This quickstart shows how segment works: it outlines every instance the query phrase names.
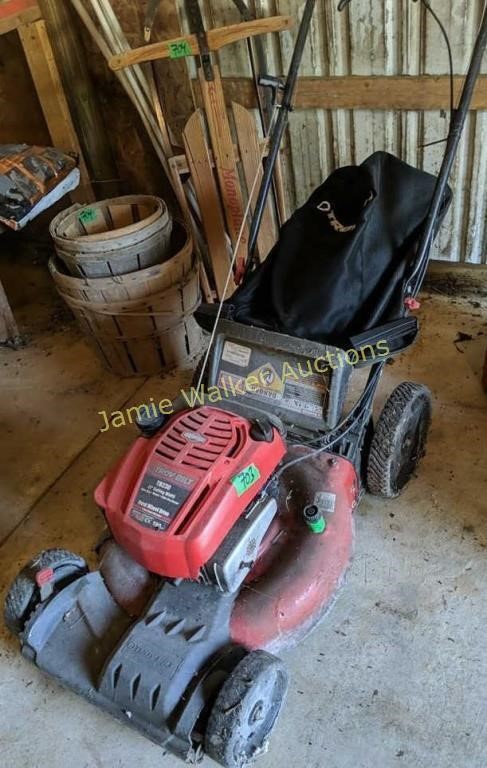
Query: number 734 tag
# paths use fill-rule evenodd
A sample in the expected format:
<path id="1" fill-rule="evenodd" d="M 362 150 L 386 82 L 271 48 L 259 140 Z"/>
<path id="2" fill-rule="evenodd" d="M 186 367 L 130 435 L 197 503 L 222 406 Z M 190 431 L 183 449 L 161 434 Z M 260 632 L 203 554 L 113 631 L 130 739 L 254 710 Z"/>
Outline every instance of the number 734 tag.
<path id="1" fill-rule="evenodd" d="M 239 497 L 240 497 L 255 484 L 256 484 L 261 477 L 259 469 L 253 464 L 252 464 L 232 478 L 232 483 Z"/>

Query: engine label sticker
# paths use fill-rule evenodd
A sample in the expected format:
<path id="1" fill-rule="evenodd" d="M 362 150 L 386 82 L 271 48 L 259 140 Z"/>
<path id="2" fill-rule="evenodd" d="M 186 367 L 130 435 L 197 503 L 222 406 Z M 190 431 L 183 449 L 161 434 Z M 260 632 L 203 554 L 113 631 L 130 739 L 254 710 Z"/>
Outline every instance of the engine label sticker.
<path id="1" fill-rule="evenodd" d="M 221 369 L 219 373 L 218 385 L 220 389 L 226 396 L 245 397 L 263 402 L 270 401 L 277 406 L 292 412 L 322 420 L 327 392 L 326 385 L 318 375 L 308 383 L 301 382 L 292 376 L 291 380 L 283 381 L 274 366 L 268 363 L 256 370 L 247 377 Z"/>
<path id="2" fill-rule="evenodd" d="M 227 341 L 224 345 L 222 356 L 222 360 L 237 366 L 245 368 L 249 365 L 252 351 L 250 348 L 231 342 Z"/>
<path id="3" fill-rule="evenodd" d="M 259 469 L 253 464 L 252 464 L 234 477 L 231 482 L 240 498 L 243 495 L 254 485 L 258 482 L 261 477 Z"/>
<path id="4" fill-rule="evenodd" d="M 190 494 L 195 483 L 195 479 L 169 469 L 157 463 L 153 463 L 149 467 L 139 488 L 130 516 L 143 526 L 153 530 L 162 532 L 166 530 Z"/>
<path id="5" fill-rule="evenodd" d="M 331 514 L 335 512 L 336 502 L 336 494 L 328 492 L 320 492 L 316 494 L 314 503 L 318 508 L 320 512 Z"/>

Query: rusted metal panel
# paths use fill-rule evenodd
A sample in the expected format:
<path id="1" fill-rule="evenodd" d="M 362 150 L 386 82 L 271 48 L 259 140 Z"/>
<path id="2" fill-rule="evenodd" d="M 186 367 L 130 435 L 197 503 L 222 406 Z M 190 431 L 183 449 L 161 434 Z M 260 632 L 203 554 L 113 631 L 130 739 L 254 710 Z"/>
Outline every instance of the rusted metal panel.
<path id="1" fill-rule="evenodd" d="M 354 0 L 344 14 L 338 14 L 335 1 L 319 0 L 302 68 L 303 75 L 448 75 L 447 51 L 437 26 L 421 5 L 410 0 Z M 360 161 L 373 151 L 383 149 L 396 153 L 407 161 L 431 172 L 439 170 L 445 144 L 423 145 L 445 138 L 448 127 L 448 110 L 422 113 L 414 111 L 386 112 L 375 110 L 317 110 L 298 110 L 292 115 L 284 151 L 287 191 L 290 207 L 302 204 L 314 187 L 336 166 Z M 471 113 L 453 173 L 454 201 L 433 256 L 438 259 L 476 263 L 487 262 L 487 197 L 485 189 L 487 174 L 487 112 Z M 485 0 L 432 0 L 432 5 L 446 27 L 452 42 L 455 74 L 465 74 Z M 269 40 L 269 59 L 274 72 L 283 73 L 288 67 L 296 29 Z M 248 76 L 249 70 L 245 44 L 226 49 L 220 55 L 223 76 Z M 257 15 L 302 14 L 304 0 L 254 0 Z M 208 23 L 216 25 L 236 22 L 238 14 L 231 0 L 205 0 Z"/>

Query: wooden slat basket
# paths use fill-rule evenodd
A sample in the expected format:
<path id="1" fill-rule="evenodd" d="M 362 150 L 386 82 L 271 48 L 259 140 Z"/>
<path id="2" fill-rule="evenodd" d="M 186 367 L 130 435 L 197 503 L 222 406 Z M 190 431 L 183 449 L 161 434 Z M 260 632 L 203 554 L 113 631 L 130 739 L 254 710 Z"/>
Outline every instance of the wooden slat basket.
<path id="1" fill-rule="evenodd" d="M 183 223 L 175 222 L 171 240 L 173 256 L 165 262 L 131 274 L 94 279 L 86 277 L 77 278 L 67 274 L 62 262 L 56 257 L 51 258 L 49 267 L 58 291 L 73 312 L 82 330 L 108 369 L 120 376 L 154 375 L 178 367 L 187 367 L 201 352 L 203 335 L 192 315 L 201 301 L 199 281 L 199 267 L 194 257 L 192 240 Z"/>
<path id="2" fill-rule="evenodd" d="M 170 250 L 172 218 L 164 201 L 158 197 L 143 195 L 132 195 L 107 200 L 85 206 L 75 205 L 57 215 L 51 223 L 50 228 L 58 257 L 63 261 L 71 275 L 83 277 L 107 277 L 126 274 L 163 262 L 172 255 Z"/>

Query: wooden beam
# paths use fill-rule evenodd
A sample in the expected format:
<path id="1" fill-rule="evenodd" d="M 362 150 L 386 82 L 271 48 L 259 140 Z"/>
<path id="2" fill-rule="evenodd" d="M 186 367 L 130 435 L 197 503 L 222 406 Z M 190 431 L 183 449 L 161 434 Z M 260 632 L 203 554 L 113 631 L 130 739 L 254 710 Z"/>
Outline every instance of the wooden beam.
<path id="1" fill-rule="evenodd" d="M 183 134 L 187 158 L 197 198 L 216 285 L 219 299 L 228 298 L 236 287 L 231 279 L 228 292 L 226 296 L 224 290 L 230 266 L 229 251 L 227 245 L 225 226 L 217 185 L 213 174 L 202 116 L 201 112 L 195 112 L 188 122 Z"/>
<path id="2" fill-rule="evenodd" d="M 58 66 L 77 133 L 92 179 L 98 182 L 97 188 L 101 197 L 115 197 L 118 193 L 118 185 L 112 181 L 117 175 L 107 130 L 101 116 L 97 95 L 89 72 L 85 48 L 80 34 L 78 19 L 70 3 L 57 0 L 40 0 L 41 8 L 54 49 Z"/>
<path id="3" fill-rule="evenodd" d="M 5 34 L 16 29 L 23 24 L 32 22 L 41 18 L 41 12 L 36 0 L 9 0 L 6 2 L 0 2 L 0 35 Z"/>
<path id="4" fill-rule="evenodd" d="M 443 76 L 389 76 L 379 77 L 346 76 L 342 77 L 302 77 L 297 86 L 296 109 L 339 109 L 422 110 L 449 109 L 449 76 Z M 223 82 L 227 103 L 234 101 L 248 108 L 256 107 L 254 83 L 250 78 L 224 78 Z M 472 111 L 487 109 L 487 74 L 479 77 L 472 104 Z M 458 100 L 463 82 L 463 77 L 455 77 L 455 95 Z"/>
<path id="5" fill-rule="evenodd" d="M 81 175 L 81 187 L 70 194 L 75 201 L 90 202 L 95 199 L 83 155 L 74 126 L 48 34 L 45 21 L 41 20 L 18 28 L 19 34 L 50 134 L 53 145 L 66 152 L 76 152 L 79 156 L 79 163 Z"/>
<path id="6" fill-rule="evenodd" d="M 213 80 L 209 81 L 205 79 L 203 67 L 199 69 L 199 79 L 211 143 L 227 227 L 233 246 L 238 247 L 236 259 L 236 269 L 238 276 L 246 263 L 249 234 L 248 224 L 244 219 L 245 209 L 239 175 L 234 153 L 234 148 L 221 81 L 219 67 L 213 65 Z"/>
<path id="7" fill-rule="evenodd" d="M 254 210 L 263 175 L 263 166 L 261 158 L 262 153 L 259 141 L 256 124 L 253 115 L 239 104 L 233 103 L 232 107 L 236 132 L 239 144 L 239 148 L 248 195 L 250 194 L 257 175 L 258 181 L 255 187 L 252 199 L 252 211 Z M 277 240 L 277 231 L 272 213 L 271 200 L 267 201 L 257 242 L 260 260 L 264 262 Z"/>
<path id="8" fill-rule="evenodd" d="M 154 61 L 155 78 L 162 103 L 169 122 L 171 136 L 176 146 L 183 146 L 182 133 L 187 122 L 194 111 L 194 100 L 191 81 L 188 71 L 187 62 L 183 59 Z M 177 0 L 160 0 L 158 11 L 153 27 L 154 39 L 159 40 L 164 38 L 181 36 L 182 32 L 177 5 Z"/>
<path id="9" fill-rule="evenodd" d="M 196 35 L 189 35 L 170 40 L 158 42 L 115 56 L 110 60 L 109 64 L 112 70 L 116 71 L 132 65 L 167 58 L 179 58 L 187 56 L 195 56 L 199 54 L 199 43 Z M 253 36 L 291 29 L 295 21 L 289 16 L 274 16 L 215 29 L 207 31 L 208 46 L 211 51 L 217 51 L 228 45 Z"/>
<path id="10" fill-rule="evenodd" d="M 20 341 L 20 334 L 4 289 L 2 284 L 0 281 L 0 344 L 10 343 L 17 345 Z"/>

